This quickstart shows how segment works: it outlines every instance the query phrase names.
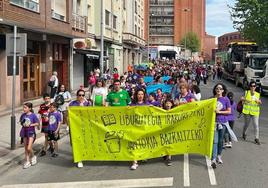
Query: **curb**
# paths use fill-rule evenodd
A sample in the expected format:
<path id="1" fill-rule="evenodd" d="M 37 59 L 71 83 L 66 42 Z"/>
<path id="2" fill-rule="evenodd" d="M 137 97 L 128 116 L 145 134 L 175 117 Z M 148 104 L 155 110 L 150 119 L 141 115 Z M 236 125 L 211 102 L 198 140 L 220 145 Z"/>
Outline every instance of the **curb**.
<path id="1" fill-rule="evenodd" d="M 0 175 L 4 174 L 5 173 L 14 168 L 22 165 L 24 160 L 24 148 L 25 147 L 21 146 L 17 148 L 17 149 L 10 152 L 6 155 L 0 158 Z M 34 142 L 33 147 L 34 155 L 36 155 L 38 158 L 39 156 L 41 151 L 42 151 L 44 139 L 44 135 L 36 139 L 35 144 Z M 61 128 L 60 138 L 59 143 L 61 139 L 68 135 L 69 135 L 69 131 L 67 132 L 65 128 Z M 42 134 L 41 132 L 40 134 Z"/>

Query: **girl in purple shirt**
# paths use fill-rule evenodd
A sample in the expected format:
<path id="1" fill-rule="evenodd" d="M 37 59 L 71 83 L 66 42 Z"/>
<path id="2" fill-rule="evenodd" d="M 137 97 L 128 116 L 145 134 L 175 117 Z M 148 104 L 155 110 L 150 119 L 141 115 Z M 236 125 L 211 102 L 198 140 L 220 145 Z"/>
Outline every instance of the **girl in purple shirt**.
<path id="1" fill-rule="evenodd" d="M 211 164 L 213 168 L 216 168 L 216 161 L 220 164 L 224 163 L 223 162 L 221 156 L 222 151 L 223 147 L 223 138 L 226 127 L 228 123 L 228 119 L 227 117 L 231 112 L 231 107 L 229 99 L 226 97 L 227 89 L 225 85 L 221 83 L 219 83 L 214 86 L 213 91 L 215 98 L 217 98 L 217 106 L 215 111 L 216 113 L 216 121 L 213 146 L 212 160 Z"/>
<path id="2" fill-rule="evenodd" d="M 26 169 L 36 164 L 37 163 L 37 159 L 33 152 L 32 147 L 32 145 L 36 137 L 35 128 L 37 126 L 39 126 L 39 121 L 37 116 L 33 113 L 32 104 L 33 103 L 25 103 L 23 106 L 23 113 L 20 118 L 20 122 L 22 126 L 20 133 L 20 136 L 23 140 L 25 152 L 25 162 L 23 166 L 23 169 Z"/>

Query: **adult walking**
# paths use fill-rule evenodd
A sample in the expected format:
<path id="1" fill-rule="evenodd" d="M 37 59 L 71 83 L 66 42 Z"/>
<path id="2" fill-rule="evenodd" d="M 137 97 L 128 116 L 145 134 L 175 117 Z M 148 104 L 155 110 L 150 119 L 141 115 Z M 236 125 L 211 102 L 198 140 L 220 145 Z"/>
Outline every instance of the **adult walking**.
<path id="1" fill-rule="evenodd" d="M 113 90 L 110 92 L 108 94 L 106 101 L 108 104 L 105 105 L 109 106 L 126 106 L 130 104 L 131 100 L 129 95 L 127 91 L 122 89 L 121 88 L 120 84 L 120 80 L 114 80 L 113 86 Z"/>
<path id="2" fill-rule="evenodd" d="M 242 136 L 245 141 L 246 139 L 246 132 L 251 120 L 253 121 L 255 136 L 255 143 L 258 145 L 260 145 L 259 136 L 259 120 L 260 110 L 260 106 L 262 103 L 260 99 L 260 93 L 256 92 L 256 83 L 255 81 L 251 81 L 249 85 L 250 89 L 245 92 L 245 96 L 241 97 L 242 102 L 244 103 L 242 112 L 244 115 L 245 124 L 243 130 Z"/>
<path id="3" fill-rule="evenodd" d="M 85 91 L 81 89 L 79 89 L 76 94 L 77 98 L 77 99 L 71 102 L 70 102 L 69 106 L 92 106 L 92 104 L 88 101 L 87 100 L 85 97 Z M 79 168 L 83 168 L 83 163 L 84 162 L 80 161 L 77 163 L 77 167 Z M 71 133 L 70 135 L 70 141 L 71 139 Z"/>
<path id="4" fill-rule="evenodd" d="M 215 129 L 213 145 L 212 159 L 211 166 L 216 169 L 216 161 L 220 164 L 224 163 L 223 162 L 221 156 L 223 148 L 223 138 L 225 130 L 228 125 L 228 119 L 227 115 L 231 113 L 231 107 L 230 100 L 226 97 L 227 91 L 227 89 L 225 85 L 221 83 L 219 83 L 214 86 L 213 90 L 213 94 L 215 98 L 217 98 L 216 116 Z"/>
<path id="5" fill-rule="evenodd" d="M 52 76 L 50 77 L 49 84 L 50 88 L 51 86 L 50 98 L 53 99 L 55 95 L 59 85 L 58 76 L 57 78 L 57 73 L 55 70 L 52 74 Z"/>
<path id="6" fill-rule="evenodd" d="M 92 93 L 91 98 L 93 105 L 94 106 L 105 106 L 105 103 L 108 92 L 108 90 L 105 85 L 105 82 L 106 81 L 98 79 L 100 80 L 97 80 L 96 84 L 93 88 L 93 89 Z"/>

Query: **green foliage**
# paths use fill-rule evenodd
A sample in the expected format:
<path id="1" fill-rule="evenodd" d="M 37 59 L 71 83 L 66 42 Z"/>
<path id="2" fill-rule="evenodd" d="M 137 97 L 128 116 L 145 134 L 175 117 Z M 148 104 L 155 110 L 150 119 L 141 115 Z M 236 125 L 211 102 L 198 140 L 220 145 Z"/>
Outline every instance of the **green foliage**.
<path id="1" fill-rule="evenodd" d="M 185 46 L 185 41 L 186 43 L 186 48 L 191 50 L 191 52 L 198 52 L 200 49 L 200 40 L 196 33 L 192 32 L 190 32 L 186 34 L 182 39 L 180 43 L 181 45 Z"/>
<path id="2" fill-rule="evenodd" d="M 233 20 L 234 28 L 240 31 L 244 37 L 244 38 L 253 40 L 257 42 L 257 44 L 263 47 L 268 47 L 268 1 L 266 0 L 236 0 L 234 5 L 233 7 L 229 7 L 230 9 L 231 15 Z"/>

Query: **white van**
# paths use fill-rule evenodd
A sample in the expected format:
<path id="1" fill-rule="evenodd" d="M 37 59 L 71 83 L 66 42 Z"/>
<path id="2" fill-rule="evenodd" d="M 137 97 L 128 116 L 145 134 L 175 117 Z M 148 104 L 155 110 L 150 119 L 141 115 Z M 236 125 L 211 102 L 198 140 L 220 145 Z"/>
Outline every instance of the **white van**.
<path id="1" fill-rule="evenodd" d="M 260 81 L 260 91 L 261 95 L 263 95 L 268 94 L 268 60 L 267 60 L 265 65 L 263 69 L 262 79 L 261 77 Z"/>

